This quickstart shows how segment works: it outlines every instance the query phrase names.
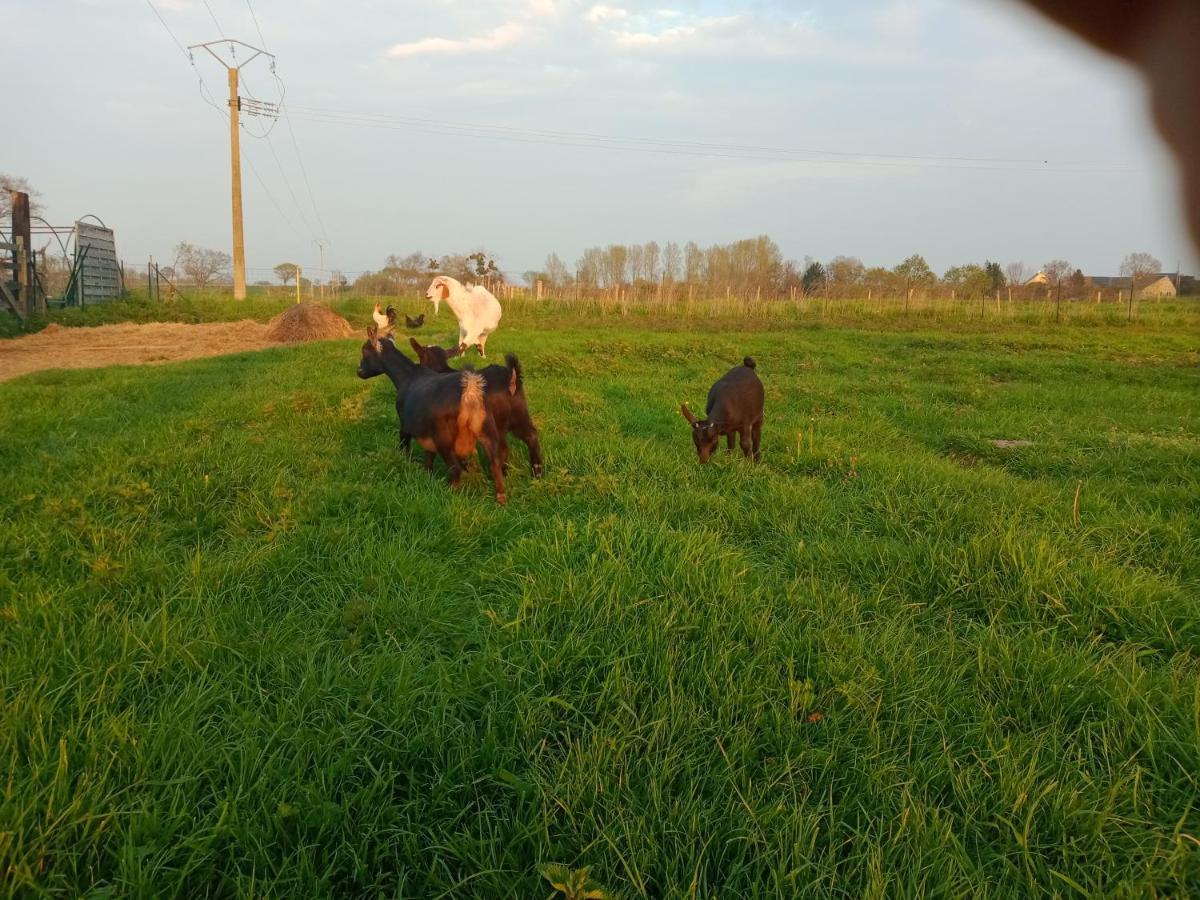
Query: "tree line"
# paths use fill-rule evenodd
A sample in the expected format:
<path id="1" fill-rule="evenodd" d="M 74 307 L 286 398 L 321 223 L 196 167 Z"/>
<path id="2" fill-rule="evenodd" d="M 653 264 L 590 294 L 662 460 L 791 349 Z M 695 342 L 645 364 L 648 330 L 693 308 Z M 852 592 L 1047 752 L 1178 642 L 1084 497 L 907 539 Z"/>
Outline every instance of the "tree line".
<path id="1" fill-rule="evenodd" d="M 934 296 L 975 300 L 1003 293 L 1010 298 L 1044 296 L 1047 290 L 1060 299 L 1077 299 L 1091 293 L 1095 286 L 1082 270 L 1061 259 L 1050 260 L 1036 270 L 1019 261 L 1004 266 L 991 260 L 954 265 L 938 276 L 921 254 L 914 254 L 892 267 L 868 266 L 858 257 L 841 255 L 824 262 L 807 257 L 801 262 L 784 257 L 778 245 L 767 234 L 752 238 L 704 247 L 694 243 L 612 244 L 587 248 L 571 270 L 557 253 L 548 254 L 542 269 L 523 273 L 525 282 L 534 287 L 539 281 L 548 295 L 596 296 L 605 294 L 633 299 L 677 296 L 681 290 L 694 297 L 783 298 L 809 297 L 844 298 Z M 1133 253 L 1123 261 L 1120 272 L 1138 286 L 1161 271 L 1161 263 L 1148 253 Z M 1030 285 L 1029 281 L 1039 272 L 1044 277 Z"/>

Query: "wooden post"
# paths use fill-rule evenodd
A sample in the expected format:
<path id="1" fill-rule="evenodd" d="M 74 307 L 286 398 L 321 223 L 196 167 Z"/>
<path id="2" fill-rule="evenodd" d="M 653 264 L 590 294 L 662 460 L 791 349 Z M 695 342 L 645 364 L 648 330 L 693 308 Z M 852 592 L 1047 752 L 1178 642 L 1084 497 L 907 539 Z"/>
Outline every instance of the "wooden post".
<path id="1" fill-rule="evenodd" d="M 240 161 L 239 122 L 240 100 L 238 94 L 238 69 L 231 66 L 228 70 L 230 132 L 231 148 L 232 227 L 233 243 L 233 292 L 235 300 L 244 300 L 246 295 L 245 259 Z"/>
<path id="2" fill-rule="evenodd" d="M 11 211 L 12 241 L 14 249 L 15 280 L 17 284 L 17 301 L 27 316 L 34 315 L 36 308 L 29 262 L 29 250 L 31 246 L 31 230 L 29 198 L 27 193 L 19 191 L 10 191 Z"/>
<path id="3" fill-rule="evenodd" d="M 295 274 L 296 282 L 296 304 L 301 303 L 302 266 L 297 265 Z"/>

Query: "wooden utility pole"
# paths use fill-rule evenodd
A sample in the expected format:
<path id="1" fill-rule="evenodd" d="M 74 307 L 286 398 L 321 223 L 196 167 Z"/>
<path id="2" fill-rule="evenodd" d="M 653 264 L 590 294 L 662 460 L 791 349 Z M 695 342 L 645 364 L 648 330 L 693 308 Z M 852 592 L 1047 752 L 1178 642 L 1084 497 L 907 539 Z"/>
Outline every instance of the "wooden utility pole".
<path id="1" fill-rule="evenodd" d="M 240 157 L 240 113 L 242 109 L 242 99 L 239 95 L 239 71 L 259 56 L 269 57 L 274 71 L 274 56 L 268 52 L 240 41 L 224 39 L 190 46 L 189 51 L 202 48 L 227 69 L 229 92 L 229 117 L 230 127 L 233 283 L 234 300 L 246 299 L 245 255 Z M 238 65 L 233 65 L 215 52 L 213 48 L 228 45 L 231 57 L 235 60 L 237 46 L 253 51 L 246 60 Z M 251 114 L 272 117 L 278 116 L 278 107 L 272 104 L 251 100 L 247 111 Z"/>
<path id="2" fill-rule="evenodd" d="M 234 299 L 241 300 L 246 298 L 245 258 L 239 134 L 239 122 L 240 100 L 238 95 L 239 71 L 235 66 L 228 69 L 231 163 L 232 230 L 233 242 L 233 281 Z"/>

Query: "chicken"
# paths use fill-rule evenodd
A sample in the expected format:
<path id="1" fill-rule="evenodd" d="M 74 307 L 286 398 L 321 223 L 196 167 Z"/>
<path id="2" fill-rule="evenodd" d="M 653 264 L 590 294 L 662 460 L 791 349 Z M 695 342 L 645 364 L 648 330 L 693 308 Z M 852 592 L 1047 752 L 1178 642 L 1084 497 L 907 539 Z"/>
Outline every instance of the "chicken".
<path id="1" fill-rule="evenodd" d="M 374 306 L 374 310 L 372 314 L 372 318 L 381 330 L 388 328 L 389 322 L 388 318 L 381 310 L 380 305 L 377 301 Z"/>

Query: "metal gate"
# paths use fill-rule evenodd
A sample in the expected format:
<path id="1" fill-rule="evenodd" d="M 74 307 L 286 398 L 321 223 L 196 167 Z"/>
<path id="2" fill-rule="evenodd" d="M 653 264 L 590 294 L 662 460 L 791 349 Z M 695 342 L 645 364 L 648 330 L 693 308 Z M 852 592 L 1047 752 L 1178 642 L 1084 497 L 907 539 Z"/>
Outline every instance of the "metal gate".
<path id="1" fill-rule="evenodd" d="M 82 296 L 84 304 L 113 300 L 121 295 L 123 287 L 120 269 L 116 254 L 113 231 L 106 227 L 76 220 L 75 227 L 75 257 L 79 269 L 76 296 Z"/>

